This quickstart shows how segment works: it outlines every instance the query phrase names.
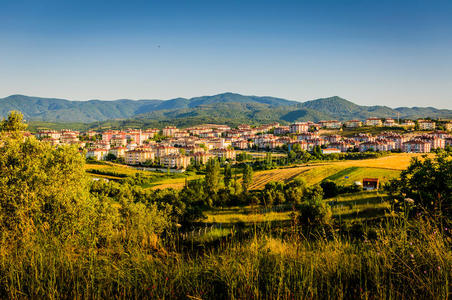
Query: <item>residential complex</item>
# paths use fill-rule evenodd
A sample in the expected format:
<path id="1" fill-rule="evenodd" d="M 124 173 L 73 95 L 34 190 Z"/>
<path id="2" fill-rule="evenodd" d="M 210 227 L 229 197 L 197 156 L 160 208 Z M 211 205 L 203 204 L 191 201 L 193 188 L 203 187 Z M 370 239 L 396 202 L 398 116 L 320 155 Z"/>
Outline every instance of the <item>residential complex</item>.
<path id="1" fill-rule="evenodd" d="M 448 120 L 442 127 L 447 131 L 433 131 L 436 127 L 436 122 L 429 120 L 417 120 L 419 130 L 430 130 L 424 132 L 405 130 L 404 134 L 385 131 L 375 135 L 358 131 L 364 125 L 362 120 L 351 120 L 342 123 L 336 120 L 314 122 L 297 122 L 287 126 L 276 123 L 254 126 L 242 124 L 233 129 L 227 125 L 207 124 L 182 129 L 172 126 L 168 126 L 162 129 L 150 129 L 106 130 L 97 132 L 92 130 L 84 132 L 65 130 L 60 131 L 48 130 L 41 130 L 36 133 L 36 137 L 55 146 L 63 144 L 74 144 L 86 152 L 86 157 L 104 161 L 107 157 L 121 159 L 127 165 L 150 165 L 168 168 L 184 169 L 191 164 L 204 164 L 210 159 L 228 160 L 232 161 L 236 160 L 237 151 L 256 149 L 267 151 L 300 149 L 311 152 L 317 146 L 322 148 L 322 153 L 327 154 L 354 151 L 398 151 L 418 153 L 425 153 L 438 148 L 444 148 L 452 143 L 451 124 Z M 401 123 L 390 118 L 369 118 L 364 121 L 365 126 L 409 127 L 413 121 L 405 120 Z M 356 133 L 351 136 L 341 136 L 342 128 L 356 128 Z M 153 138 L 159 133 L 158 142 Z"/>

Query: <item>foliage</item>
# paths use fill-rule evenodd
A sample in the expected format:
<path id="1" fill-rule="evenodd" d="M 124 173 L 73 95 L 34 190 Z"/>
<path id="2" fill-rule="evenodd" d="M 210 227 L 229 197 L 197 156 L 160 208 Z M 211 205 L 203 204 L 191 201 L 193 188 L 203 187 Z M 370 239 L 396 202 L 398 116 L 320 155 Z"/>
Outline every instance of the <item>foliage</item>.
<path id="1" fill-rule="evenodd" d="M 407 170 L 402 171 L 399 179 L 392 180 L 386 187 L 394 198 L 394 203 L 396 208 L 405 210 L 407 206 L 414 212 L 423 212 L 437 216 L 443 215 L 450 218 L 452 213 L 451 209 L 452 205 L 452 153 L 447 151 L 442 151 L 437 153 L 434 157 L 425 156 L 421 159 L 413 158 L 411 163 Z"/>
<path id="2" fill-rule="evenodd" d="M 220 165 L 217 159 L 209 159 L 209 160 L 206 165 L 206 174 L 205 179 L 206 189 L 208 193 L 212 194 L 216 194 L 219 188 L 220 178 Z"/>
<path id="3" fill-rule="evenodd" d="M 27 127 L 27 126 L 23 121 L 23 114 L 17 111 L 11 111 L 9 114 L 7 119 L 3 119 L 1 123 L 0 124 L 0 131 L 12 133 L 10 132 L 19 132 L 24 131 Z"/>
<path id="4" fill-rule="evenodd" d="M 252 182 L 253 173 L 253 169 L 250 165 L 246 164 L 243 169 L 242 184 L 242 188 L 244 193 L 247 193 L 250 186 Z"/>

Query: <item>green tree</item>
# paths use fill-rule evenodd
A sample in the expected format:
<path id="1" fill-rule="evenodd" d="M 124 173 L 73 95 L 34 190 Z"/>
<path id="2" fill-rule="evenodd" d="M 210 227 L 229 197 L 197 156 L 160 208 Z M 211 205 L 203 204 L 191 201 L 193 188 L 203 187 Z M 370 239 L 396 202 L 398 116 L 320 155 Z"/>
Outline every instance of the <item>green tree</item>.
<path id="1" fill-rule="evenodd" d="M 250 186 L 252 182 L 253 173 L 253 169 L 250 165 L 246 164 L 245 165 L 243 169 L 242 185 L 243 193 L 247 193 Z"/>
<path id="2" fill-rule="evenodd" d="M 225 168 L 224 169 L 224 184 L 226 188 L 229 188 L 230 185 L 232 180 L 232 169 L 230 165 L 231 164 L 226 164 Z"/>
<path id="3" fill-rule="evenodd" d="M 206 173 L 205 178 L 206 190 L 210 193 L 216 194 L 219 188 L 220 176 L 220 167 L 219 163 L 217 159 L 209 159 L 209 160 L 206 165 Z"/>
<path id="4" fill-rule="evenodd" d="M 323 190 L 325 198 L 330 198 L 338 195 L 339 193 L 339 189 L 337 185 L 334 181 L 329 180 L 325 180 L 320 183 L 320 185 Z"/>
<path id="5" fill-rule="evenodd" d="M 91 211 L 87 184 L 88 179 L 83 168 L 85 160 L 75 147 L 63 146 L 56 149 L 52 147 L 47 143 L 40 142 L 33 138 L 6 138 L 0 150 L 0 235 L 8 235 L 19 240 L 30 238 L 37 232 L 49 232 L 63 240 L 83 231 L 83 227 L 88 223 L 88 216 Z"/>
<path id="6" fill-rule="evenodd" d="M 312 232 L 312 230 L 316 230 L 330 224 L 331 220 L 332 213 L 330 208 L 325 202 L 321 201 L 323 197 L 323 190 L 318 184 L 307 189 L 303 202 L 299 210 L 299 222 L 301 226 L 305 228 L 307 232 Z"/>
<path id="7" fill-rule="evenodd" d="M 394 206 L 399 209 L 405 209 L 406 206 L 413 208 L 412 212 L 423 211 L 438 216 L 440 215 L 451 216 L 452 196 L 452 153 L 448 151 L 440 151 L 433 157 L 424 156 L 423 159 L 413 158 L 409 167 L 405 170 L 401 172 L 400 178 L 396 179 L 390 181 L 386 188 L 394 199 Z"/>
<path id="8" fill-rule="evenodd" d="M 23 114 L 17 111 L 11 111 L 7 119 L 3 119 L 1 123 L 0 122 L 0 127 L 1 131 L 10 132 L 18 132 L 26 130 L 27 126 L 27 124 L 23 123 Z"/>

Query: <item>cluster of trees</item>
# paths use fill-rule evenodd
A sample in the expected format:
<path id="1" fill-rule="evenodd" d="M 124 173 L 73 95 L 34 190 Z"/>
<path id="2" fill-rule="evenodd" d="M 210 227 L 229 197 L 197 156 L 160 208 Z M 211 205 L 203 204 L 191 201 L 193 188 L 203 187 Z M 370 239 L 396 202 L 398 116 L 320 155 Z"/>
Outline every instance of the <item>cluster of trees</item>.
<path id="1" fill-rule="evenodd" d="M 433 157 L 425 155 L 420 159 L 415 157 L 408 168 L 402 172 L 399 178 L 391 180 L 384 188 L 391 194 L 393 200 L 393 205 L 396 210 L 407 212 L 410 214 L 426 214 L 436 218 L 445 218 L 450 221 L 452 214 L 452 152 L 448 149 L 440 151 Z"/>

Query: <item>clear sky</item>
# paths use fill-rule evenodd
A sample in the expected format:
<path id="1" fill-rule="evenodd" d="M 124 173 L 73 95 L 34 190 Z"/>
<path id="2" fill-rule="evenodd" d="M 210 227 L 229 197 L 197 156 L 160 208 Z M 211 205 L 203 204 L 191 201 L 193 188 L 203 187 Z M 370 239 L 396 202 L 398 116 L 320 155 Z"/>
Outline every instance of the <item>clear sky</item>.
<path id="1" fill-rule="evenodd" d="M 395 0 L 357 1 L 346 0 L 314 1 L 214 1 L 187 1 L 76 0 L 40 1 L 0 0 L 0 97 L 16 94 L 84 100 L 91 99 L 163 99 L 209 95 L 224 92 L 281 97 L 300 101 L 337 95 L 362 105 L 415 106 L 434 106 L 440 108 L 452 108 L 452 1 L 418 0 L 400 1 Z"/>

